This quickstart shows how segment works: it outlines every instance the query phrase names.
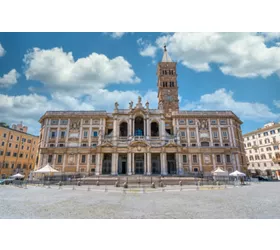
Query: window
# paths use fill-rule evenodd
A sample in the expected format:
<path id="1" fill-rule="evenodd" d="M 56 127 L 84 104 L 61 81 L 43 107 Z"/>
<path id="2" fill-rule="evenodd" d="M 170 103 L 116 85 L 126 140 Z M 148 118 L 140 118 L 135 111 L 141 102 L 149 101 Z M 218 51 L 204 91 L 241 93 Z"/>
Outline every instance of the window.
<path id="1" fill-rule="evenodd" d="M 180 131 L 181 136 L 183 137 L 187 136 L 186 135 L 185 131 Z"/>
<path id="2" fill-rule="evenodd" d="M 213 136 L 214 138 L 218 138 L 218 132 L 217 131 L 213 131 Z"/>
<path id="3" fill-rule="evenodd" d="M 261 150 L 262 153 L 264 151 L 262 147 Z"/>
<path id="4" fill-rule="evenodd" d="M 68 120 L 61 120 L 60 123 L 62 125 L 67 125 L 68 124 Z"/>
<path id="5" fill-rule="evenodd" d="M 267 147 L 266 150 L 267 151 L 271 151 L 271 147 Z"/>
<path id="6" fill-rule="evenodd" d="M 48 163 L 51 163 L 52 161 L 52 155 L 49 155 L 48 158 Z"/>
<path id="7" fill-rule="evenodd" d="M 96 131 L 92 131 L 92 135 L 93 137 L 97 137 L 98 136 L 98 132 Z"/>
<path id="8" fill-rule="evenodd" d="M 273 134 L 275 134 L 275 130 L 271 130 L 270 132 L 271 136 Z"/>
<path id="9" fill-rule="evenodd" d="M 259 140 L 259 144 L 262 145 L 262 140 Z"/>
<path id="10" fill-rule="evenodd" d="M 13 147 L 12 146 L 12 143 L 9 143 L 9 148 Z"/>
<path id="11" fill-rule="evenodd" d="M 21 149 L 24 150 L 24 145 L 23 146 L 22 144 Z"/>
<path id="12" fill-rule="evenodd" d="M 223 131 L 222 133 L 223 137 L 228 137 L 227 132 L 228 131 Z"/>
<path id="13" fill-rule="evenodd" d="M 82 155 L 81 163 L 82 161 L 82 163 L 86 163 L 86 155 Z"/>
<path id="14" fill-rule="evenodd" d="M 226 147 L 228 147 L 230 145 L 226 143 L 226 144 L 223 145 Z"/>
<path id="15" fill-rule="evenodd" d="M 21 164 L 17 164 L 17 168 L 20 169 L 21 168 Z"/>
<path id="16" fill-rule="evenodd" d="M 6 151 L 6 156 L 10 156 L 11 154 L 12 153 L 8 151 L 7 153 Z"/>
<path id="17" fill-rule="evenodd" d="M 13 153 L 13 157 L 17 157 L 17 153 Z"/>
<path id="18" fill-rule="evenodd" d="M 253 134 L 252 139 L 255 139 L 255 136 Z"/>
<path id="19" fill-rule="evenodd" d="M 280 133 L 280 127 L 278 130 L 278 133 Z"/>
<path id="20" fill-rule="evenodd" d="M 64 144 L 59 144 L 59 147 L 64 147 Z"/>
<path id="21" fill-rule="evenodd" d="M 14 167 L 14 163 L 12 163 L 11 166 L 12 170 Z"/>
<path id="22" fill-rule="evenodd" d="M 260 167 L 260 163 L 256 164 L 259 166 L 257 167 Z"/>
<path id="23" fill-rule="evenodd" d="M 183 148 L 184 147 L 188 146 L 186 144 L 182 144 Z"/>
<path id="24" fill-rule="evenodd" d="M 27 150 L 31 149 L 29 148 L 31 147 L 27 147 Z"/>
<path id="25" fill-rule="evenodd" d="M 187 155 L 183 155 L 183 163 L 187 163 Z"/>
<path id="26" fill-rule="evenodd" d="M 192 147 L 196 147 L 196 144 L 191 144 Z"/>
<path id="27" fill-rule="evenodd" d="M 193 125 L 194 123 L 194 121 L 192 120 L 188 120 L 189 125 Z"/>
<path id="28" fill-rule="evenodd" d="M 258 152 L 256 148 L 255 151 L 256 154 Z"/>
<path id="29" fill-rule="evenodd" d="M 247 142 L 249 139 L 249 137 L 247 137 Z"/>
<path id="30" fill-rule="evenodd" d="M 249 143 L 248 142 L 247 147 L 251 147 L 251 143 Z"/>
<path id="31" fill-rule="evenodd" d="M 209 142 L 201 142 L 201 147 L 209 147 Z"/>
<path id="32" fill-rule="evenodd" d="M 61 136 L 62 140 L 64 137 L 65 139 L 66 131 L 61 131 Z"/>
<path id="33" fill-rule="evenodd" d="M 4 132 L 3 137 L 6 138 L 6 133 L 5 134 Z"/>
<path id="34" fill-rule="evenodd" d="M 17 141 L 19 141 L 19 136 L 17 136 Z"/>
<path id="35" fill-rule="evenodd" d="M 55 145 L 54 144 L 50 144 L 50 147 L 54 147 Z"/>
<path id="36" fill-rule="evenodd" d="M 219 144 L 215 143 L 217 144 L 214 144 L 215 147 L 219 147 Z"/>
<path id="37" fill-rule="evenodd" d="M 194 172 L 198 172 L 198 168 L 194 168 Z"/>
<path id="38" fill-rule="evenodd" d="M 193 155 L 192 157 L 193 163 L 197 163 L 197 155 Z"/>
<path id="39" fill-rule="evenodd" d="M 216 120 L 211 120 L 211 125 L 216 125 L 217 124 Z"/>
<path id="40" fill-rule="evenodd" d="M 51 138 L 55 138 L 56 136 L 56 131 L 51 131 Z"/>
<path id="41" fill-rule="evenodd" d="M 220 155 L 216 155 L 216 159 L 218 163 L 221 163 L 221 156 Z"/>
<path id="42" fill-rule="evenodd" d="M 23 158 L 23 154 L 21 152 L 19 156 L 21 158 Z"/>
<path id="43" fill-rule="evenodd" d="M 27 143 L 31 143 L 31 139 L 29 139 L 28 138 Z"/>
<path id="44" fill-rule="evenodd" d="M 23 143 L 26 142 L 26 138 L 22 138 L 22 141 Z"/>
<path id="45" fill-rule="evenodd" d="M 85 138 L 89 137 L 88 136 L 88 131 L 84 131 L 83 136 Z"/>
<path id="46" fill-rule="evenodd" d="M 92 143 L 92 147 L 96 147 L 98 145 L 94 143 L 93 145 Z"/>
<path id="47" fill-rule="evenodd" d="M 259 158 L 260 160 L 259 155 L 255 155 L 255 160 L 259 160 Z"/>
<path id="48" fill-rule="evenodd" d="M 259 139 L 261 136 L 261 134 L 258 134 Z"/>
<path id="49" fill-rule="evenodd" d="M 88 144 L 84 143 L 83 142 L 82 147 L 87 147 L 87 145 Z"/>
<path id="50" fill-rule="evenodd" d="M 94 164 L 96 163 L 96 155 L 92 155 L 91 159 L 91 163 Z"/>
<path id="51" fill-rule="evenodd" d="M 252 163 L 252 167 L 254 167 L 254 163 Z"/>
<path id="52" fill-rule="evenodd" d="M 252 153 L 251 149 L 250 151 L 249 149 L 249 153 Z"/>
<path id="53" fill-rule="evenodd" d="M 256 141 L 254 141 L 253 144 L 256 145 Z"/>
<path id="54" fill-rule="evenodd" d="M 0 150 L 0 155 L 1 157 L 4 153 L 4 151 Z"/>
<path id="55" fill-rule="evenodd" d="M 51 125 L 57 125 L 58 124 L 58 120 L 51 120 Z"/>
<path id="56" fill-rule="evenodd" d="M 272 154 L 268 154 L 270 160 L 271 158 L 272 160 Z"/>
<path id="57" fill-rule="evenodd" d="M 27 165 L 25 163 L 23 166 L 23 169 L 26 169 L 27 167 Z"/>
<path id="58" fill-rule="evenodd" d="M 268 164 L 264 163 L 264 167 L 267 167 L 267 165 Z"/>
<path id="59" fill-rule="evenodd" d="M 264 136 L 268 136 L 268 132 L 264 132 L 263 134 Z"/>
<path id="60" fill-rule="evenodd" d="M 249 158 L 250 160 L 254 160 L 253 156 L 250 156 Z"/>
<path id="61" fill-rule="evenodd" d="M 13 139 L 13 135 L 11 135 L 10 137 L 11 141 Z"/>
<path id="62" fill-rule="evenodd" d="M 261 159 L 266 159 L 266 158 L 265 154 L 262 154 L 261 157 Z"/>
<path id="63" fill-rule="evenodd" d="M 195 137 L 195 131 L 191 131 L 190 134 L 191 137 Z"/>
<path id="64" fill-rule="evenodd" d="M 1 146 L 4 146 L 5 144 L 5 142 L 3 142 L 2 141 Z"/>
<path id="65" fill-rule="evenodd" d="M 32 164 L 30 164 L 29 167 L 29 169 L 32 169 Z"/>
<path id="66" fill-rule="evenodd" d="M 26 154 L 26 160 L 28 158 L 28 154 Z"/>
<path id="67" fill-rule="evenodd" d="M 226 125 L 226 120 L 220 120 L 220 125 Z"/>
<path id="68" fill-rule="evenodd" d="M 270 143 L 270 140 L 269 139 L 265 139 L 265 143 Z"/>
<path id="69" fill-rule="evenodd" d="M 16 150 L 18 148 L 18 144 L 16 144 L 15 146 Z"/>
<path id="70" fill-rule="evenodd" d="M 185 124 L 185 120 L 181 120 L 180 119 L 179 124 L 183 125 L 181 124 Z"/>
<path id="71" fill-rule="evenodd" d="M 279 150 L 279 146 L 274 146 L 274 148 L 273 146 L 274 150 Z"/>
<path id="72" fill-rule="evenodd" d="M 62 163 L 62 155 L 58 155 L 58 160 L 57 161 L 58 163 Z"/>

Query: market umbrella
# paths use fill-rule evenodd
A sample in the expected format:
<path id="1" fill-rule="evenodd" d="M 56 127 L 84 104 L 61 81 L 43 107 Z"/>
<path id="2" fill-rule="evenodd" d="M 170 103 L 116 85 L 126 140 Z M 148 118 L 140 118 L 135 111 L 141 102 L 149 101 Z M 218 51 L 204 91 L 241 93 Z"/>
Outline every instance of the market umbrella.
<path id="1" fill-rule="evenodd" d="M 24 178 L 24 175 L 23 175 L 19 173 L 16 174 L 10 177 L 15 178 Z"/>
<path id="2" fill-rule="evenodd" d="M 34 171 L 34 173 L 57 173 L 60 172 L 50 166 L 49 162 L 46 166 L 38 170 Z"/>
<path id="3" fill-rule="evenodd" d="M 247 175 L 243 173 L 236 170 L 237 171 L 235 171 L 228 175 L 232 176 L 237 177 L 243 177 Z"/>

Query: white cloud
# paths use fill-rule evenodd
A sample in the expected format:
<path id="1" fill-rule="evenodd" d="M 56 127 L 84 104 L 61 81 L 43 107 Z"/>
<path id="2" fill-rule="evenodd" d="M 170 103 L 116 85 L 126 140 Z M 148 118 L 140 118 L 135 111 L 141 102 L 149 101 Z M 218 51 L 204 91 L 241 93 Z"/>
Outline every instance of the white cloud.
<path id="1" fill-rule="evenodd" d="M 2 46 L 0 42 L 0 57 L 4 56 L 6 52 Z"/>
<path id="2" fill-rule="evenodd" d="M 182 109 L 191 110 L 231 110 L 238 116 L 243 120 L 263 121 L 278 120 L 280 119 L 280 114 L 273 113 L 267 105 L 260 103 L 241 102 L 233 99 L 233 92 L 222 89 L 217 89 L 214 93 L 202 95 L 199 101 L 195 102 L 187 102 Z"/>
<path id="3" fill-rule="evenodd" d="M 17 83 L 17 80 L 19 77 L 20 76 L 15 69 L 13 69 L 8 73 L 3 75 L 3 77 L 0 77 L 0 88 L 7 88 Z"/>
<path id="4" fill-rule="evenodd" d="M 35 48 L 28 52 L 24 57 L 24 61 L 26 68 L 25 73 L 27 80 L 37 80 L 42 82 L 46 88 L 52 92 L 63 92 L 72 93 L 78 95 L 87 93 L 104 87 L 111 83 L 137 83 L 141 81 L 135 74 L 130 64 L 121 56 L 111 59 L 102 54 L 93 53 L 84 58 L 80 58 L 75 61 L 71 52 L 68 53 L 64 52 L 62 48 L 55 48 L 48 50 L 46 50 Z"/>
<path id="5" fill-rule="evenodd" d="M 263 35 L 265 39 L 265 41 L 271 41 L 276 40 L 280 38 L 280 32 L 262 32 L 261 35 Z"/>
<path id="6" fill-rule="evenodd" d="M 279 34 L 275 33 L 191 33 L 176 33 L 172 35 L 159 36 L 156 41 L 157 46 L 162 47 L 165 43 L 171 56 L 174 60 L 180 61 L 183 65 L 196 71 L 211 71 L 210 63 L 216 63 L 224 74 L 239 77 L 267 77 L 277 72 L 280 76 L 280 47 L 276 44 L 271 47 L 267 47 L 265 42 L 269 40 L 275 40 L 280 38 Z"/>
<path id="7" fill-rule="evenodd" d="M 147 41 L 143 41 L 143 39 L 141 38 L 137 40 L 137 42 L 140 47 L 139 54 L 144 57 L 150 57 L 154 58 L 156 55 L 157 51 L 157 47 L 152 45 L 148 42 Z"/>
<path id="8" fill-rule="evenodd" d="M 119 39 L 124 35 L 125 35 L 126 32 L 113 32 L 112 34 L 111 32 L 111 37 L 115 39 Z"/>
<path id="9" fill-rule="evenodd" d="M 273 100 L 273 104 L 278 108 L 280 108 L 280 100 Z"/>

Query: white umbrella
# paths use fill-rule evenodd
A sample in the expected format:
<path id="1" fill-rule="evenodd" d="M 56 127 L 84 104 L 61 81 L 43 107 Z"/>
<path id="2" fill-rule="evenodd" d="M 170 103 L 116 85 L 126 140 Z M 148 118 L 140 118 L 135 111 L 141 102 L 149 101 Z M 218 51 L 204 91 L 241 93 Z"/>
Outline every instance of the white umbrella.
<path id="1" fill-rule="evenodd" d="M 46 166 L 36 171 L 33 172 L 36 173 L 53 173 L 60 172 L 50 166 L 49 162 Z"/>
<path id="2" fill-rule="evenodd" d="M 228 172 L 223 170 L 222 169 L 218 167 L 215 171 L 212 172 L 214 176 L 215 175 L 222 175 L 227 176 L 228 174 Z"/>
<path id="3" fill-rule="evenodd" d="M 243 173 L 236 170 L 237 171 L 232 172 L 234 173 L 228 174 L 231 176 L 238 177 L 242 176 L 246 176 L 247 175 Z"/>
<path id="4" fill-rule="evenodd" d="M 23 175 L 19 173 L 16 174 L 10 177 L 17 178 L 24 178 L 24 175 Z"/>

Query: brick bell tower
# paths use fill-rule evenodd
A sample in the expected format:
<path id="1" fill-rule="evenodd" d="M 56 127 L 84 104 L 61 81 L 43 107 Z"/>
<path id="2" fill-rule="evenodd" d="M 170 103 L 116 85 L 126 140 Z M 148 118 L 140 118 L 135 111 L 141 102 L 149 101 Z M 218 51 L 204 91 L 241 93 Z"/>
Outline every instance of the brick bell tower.
<path id="1" fill-rule="evenodd" d="M 177 79 L 176 66 L 176 62 L 172 62 L 172 61 L 167 51 L 166 46 L 164 46 L 164 52 L 163 56 L 162 61 L 158 63 L 157 69 L 158 83 L 158 106 L 159 110 L 161 105 L 162 106 L 165 113 L 166 114 L 171 114 L 172 111 L 178 111 L 179 109 L 178 90 Z"/>

